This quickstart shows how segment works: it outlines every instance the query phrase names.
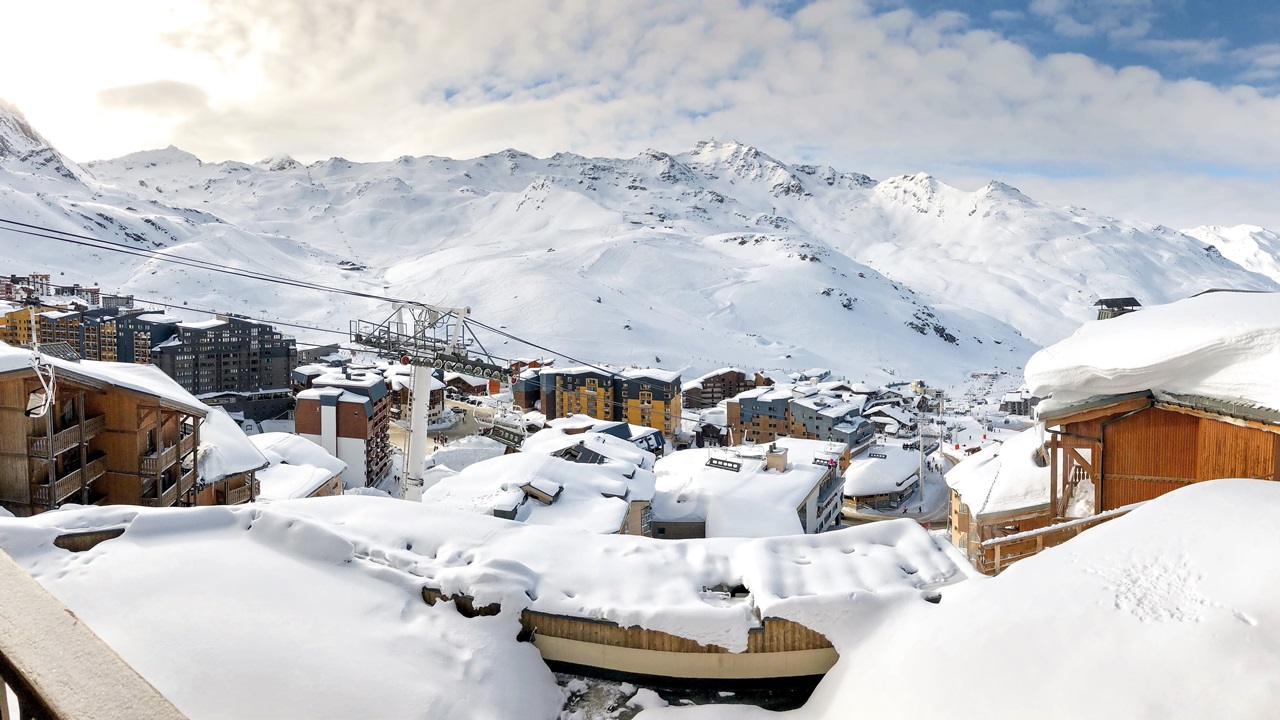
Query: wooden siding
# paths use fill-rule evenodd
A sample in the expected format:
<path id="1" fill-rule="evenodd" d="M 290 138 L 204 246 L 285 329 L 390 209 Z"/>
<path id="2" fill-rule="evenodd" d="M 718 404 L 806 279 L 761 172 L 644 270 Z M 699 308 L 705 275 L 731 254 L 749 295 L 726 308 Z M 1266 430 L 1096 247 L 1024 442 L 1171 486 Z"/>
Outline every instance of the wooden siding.
<path id="1" fill-rule="evenodd" d="M 564 638 L 604 645 L 667 652 L 694 653 L 729 653 L 726 649 L 713 645 L 703 645 L 691 640 L 667 633 L 635 627 L 625 628 L 609 621 L 568 617 L 527 610 L 522 613 L 521 619 L 523 630 L 539 635 Z M 749 630 L 747 653 L 761 653 L 828 648 L 833 647 L 825 636 L 802 625 L 785 619 L 770 618 L 763 620 L 762 627 Z"/>
<path id="2" fill-rule="evenodd" d="M 1233 477 L 1274 479 L 1275 459 L 1280 435 L 1226 423 L 1201 419 L 1198 448 L 1199 460 L 1194 477 L 1198 480 Z"/>
<path id="3" fill-rule="evenodd" d="M 1280 429 L 1165 405 L 1143 410 L 1127 417 L 1121 417 L 1132 409 L 1111 408 L 1111 415 L 1100 415 L 1095 411 L 1080 415 L 1086 420 L 1078 421 L 1072 417 L 1063 418 L 1063 430 L 1072 435 L 1060 435 L 1059 442 L 1065 446 L 1091 449 L 1095 465 L 1101 457 L 1101 478 L 1093 478 L 1098 494 L 1097 512 L 1101 512 L 1148 500 L 1193 483 L 1213 479 L 1233 477 L 1279 480 Z M 1104 445 L 1084 438 L 1104 439 Z"/>
<path id="4" fill-rule="evenodd" d="M 718 646 L 700 644 L 695 641 L 664 632 L 636 627 L 622 627 L 612 621 L 556 615 L 526 609 L 520 614 L 523 632 L 612 646 L 668 652 L 695 653 L 726 653 L 730 651 Z M 761 653 L 832 648 L 832 644 L 824 635 L 792 621 L 778 618 L 765 618 L 760 627 L 749 630 L 747 653 Z M 423 599 L 431 606 L 440 601 L 453 601 L 458 612 L 468 617 L 497 615 L 500 609 L 496 604 L 476 607 L 471 597 L 458 595 L 450 597 L 432 588 L 423 588 Z"/>

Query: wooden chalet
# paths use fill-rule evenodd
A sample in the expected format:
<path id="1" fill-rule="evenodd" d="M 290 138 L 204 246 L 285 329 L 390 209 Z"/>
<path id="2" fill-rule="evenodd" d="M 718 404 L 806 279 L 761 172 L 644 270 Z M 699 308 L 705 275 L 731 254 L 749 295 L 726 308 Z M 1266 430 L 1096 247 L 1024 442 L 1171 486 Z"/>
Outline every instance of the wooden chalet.
<path id="1" fill-rule="evenodd" d="M 22 517 L 67 504 L 133 504 L 157 507 L 196 504 L 196 449 L 200 441 L 200 424 L 208 409 L 153 367 L 108 363 L 56 361 L 54 392 L 43 417 L 27 417 L 28 400 L 44 390 L 36 369 L 28 363 L 32 353 L 5 347 L 6 364 L 0 365 L 0 505 Z"/>
<path id="2" fill-rule="evenodd" d="M 1095 511 L 1100 513 L 1149 500 L 1191 483 L 1220 478 L 1253 478 L 1280 481 L 1280 412 L 1202 397 L 1148 391 L 1098 399 L 1041 415 L 1052 438 L 1048 443 L 1051 472 L 1051 505 L 1058 516 L 1078 492 L 1093 492 Z"/>
<path id="3" fill-rule="evenodd" d="M 1045 426 L 1046 440 L 1042 449 L 1049 472 L 1047 507 L 1026 507 L 1022 514 L 974 520 L 968 508 L 952 499 L 952 539 L 984 573 L 996 574 L 1011 563 L 1068 540 L 1088 528 L 1124 514 L 1146 501 L 1194 483 L 1227 477 L 1280 481 L 1280 411 L 1204 397 L 1151 391 L 1096 398 L 1039 415 Z M 1070 518 L 1069 508 L 1091 507 L 1093 513 Z"/>

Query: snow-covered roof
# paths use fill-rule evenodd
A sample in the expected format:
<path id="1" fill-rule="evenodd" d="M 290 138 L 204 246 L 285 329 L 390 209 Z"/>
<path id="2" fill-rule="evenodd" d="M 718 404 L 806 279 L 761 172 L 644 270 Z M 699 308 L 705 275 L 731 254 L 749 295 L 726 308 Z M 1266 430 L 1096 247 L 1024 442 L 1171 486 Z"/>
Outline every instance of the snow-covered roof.
<path id="1" fill-rule="evenodd" d="M 345 375 L 341 369 L 329 368 L 328 371 L 314 378 L 312 382 L 315 387 L 372 388 L 385 385 L 386 380 L 382 373 L 371 370 L 348 370 Z"/>
<path id="2" fill-rule="evenodd" d="M 1025 376 L 1029 392 L 1038 397 L 1052 396 L 1039 405 L 1042 415 L 1092 398 L 1151 390 L 1198 396 L 1280 410 L 1280 384 L 1274 379 L 1280 363 L 1280 294 L 1216 292 L 1108 319 L 1087 322 L 1069 337 L 1035 354 L 1026 365 Z"/>
<path id="3" fill-rule="evenodd" d="M 978 517 L 1046 506 L 1050 496 L 1050 470 L 1048 466 L 1040 467 L 1035 463 L 1035 455 L 1041 444 L 1042 427 L 1038 425 L 1010 437 L 1003 442 L 995 442 L 957 464 L 945 476 L 947 484 L 958 493 L 973 515 Z"/>
<path id="4" fill-rule="evenodd" d="M 155 366 L 143 364 L 93 361 L 89 360 L 74 362 L 48 356 L 41 356 L 41 360 L 54 366 L 55 374 L 85 381 L 106 384 L 156 397 L 169 404 L 197 416 L 203 417 L 210 409 Z M 32 369 L 33 352 L 0 342 L 0 373 Z"/>
<path id="5" fill-rule="evenodd" d="M 845 473 L 844 495 L 851 497 L 868 496 L 900 492 L 917 480 L 920 462 L 918 450 L 904 450 L 900 445 L 876 445 L 852 459 Z"/>
<path id="6" fill-rule="evenodd" d="M 642 449 L 630 442 L 614 436 L 597 432 L 575 433 L 567 433 L 560 427 L 553 426 L 538 431 L 527 437 L 521 447 L 521 451 L 549 455 L 573 446 L 580 445 L 611 459 L 635 465 L 642 468 L 653 469 L 656 460 L 653 453 Z"/>
<path id="7" fill-rule="evenodd" d="M 472 387 L 478 387 L 487 386 L 489 382 L 487 379 L 456 372 L 444 372 L 444 379 L 445 383 L 455 380 L 459 380 Z"/>
<path id="8" fill-rule="evenodd" d="M 215 317 L 200 321 L 187 321 L 177 323 L 179 327 L 191 329 L 210 329 L 222 326 L 228 324 L 226 320 L 219 319 Z"/>
<path id="9" fill-rule="evenodd" d="M 460 471 L 472 465 L 504 454 L 508 447 L 494 439 L 478 435 L 471 435 L 454 440 L 443 446 L 439 446 L 427 459 L 428 467 L 447 467 L 455 471 Z"/>
<path id="10" fill-rule="evenodd" d="M 298 435 L 276 432 L 265 432 L 248 438 L 271 465 L 255 474 L 260 484 L 259 498 L 265 500 L 276 500 L 306 497 L 347 469 L 346 463 L 331 455 L 319 445 Z"/>
<path id="11" fill-rule="evenodd" d="M 315 387 L 298 392 L 296 398 L 300 400 L 321 400 L 325 398 L 334 398 L 334 402 L 360 404 L 366 406 L 366 411 L 371 411 L 372 403 L 368 397 L 337 387 Z"/>
<path id="12" fill-rule="evenodd" d="M 667 383 L 672 383 L 680 380 L 680 371 L 671 371 L 654 368 L 628 368 L 621 372 L 622 376 L 629 379 L 650 379 L 658 382 Z"/>
<path id="13" fill-rule="evenodd" d="M 754 537 L 803 532 L 796 510 L 815 488 L 828 468 L 812 464 L 816 454 L 834 452 L 838 455 L 846 448 L 845 444 L 780 437 L 774 444 L 787 450 L 787 469 L 783 472 L 764 469 L 766 446 L 740 446 L 729 448 L 691 448 L 666 455 L 656 462 L 657 486 L 653 507 L 655 521 L 706 521 L 706 536 Z M 707 464 L 712 458 L 741 464 L 737 471 Z"/>
<path id="14" fill-rule="evenodd" d="M 177 324 L 182 322 L 181 318 L 175 315 L 168 314 L 161 312 L 149 312 L 133 316 L 136 320 L 160 324 Z"/>
<path id="15" fill-rule="evenodd" d="M 0 521 L 0 544 L 186 715 L 194 717 L 367 717 L 554 718 L 565 699 L 533 644 L 517 642 L 514 612 L 525 608 L 557 615 L 598 619 L 665 632 L 741 652 L 762 617 L 784 618 L 809 626 L 843 620 L 865 633 L 883 613 L 853 613 L 870 602 L 891 614 L 925 606 L 920 597 L 966 575 L 962 562 L 913 522 L 898 520 L 823 534 L 754 540 L 663 541 L 523 524 L 420 504 L 351 495 L 242 506 L 166 509 L 97 506 Z M 125 525 L 124 535 L 94 549 L 91 563 L 52 544 L 59 532 Z M 497 617 L 463 618 L 450 603 L 422 603 L 422 587 L 474 597 L 477 604 L 500 603 L 505 612 Z M 208 609 L 200 623 L 191 624 L 189 600 L 196 593 Z M 706 588 L 747 587 L 751 597 L 729 598 Z M 190 682 L 211 667 L 220 668 L 220 683 Z"/>
<path id="16" fill-rule="evenodd" d="M 215 482 L 230 476 L 260 469 L 268 465 L 268 460 L 223 408 L 211 407 L 200 426 L 200 445 L 197 452 L 198 481 L 203 485 Z"/>
<path id="17" fill-rule="evenodd" d="M 422 501 L 482 514 L 492 514 L 495 508 L 507 509 L 516 508 L 516 520 L 530 524 L 563 526 L 595 533 L 615 533 L 621 529 L 632 500 L 649 500 L 654 492 L 654 473 L 629 463 L 612 461 L 601 464 L 578 463 L 545 454 L 523 452 L 497 457 L 470 465 L 455 475 L 442 477 L 423 492 Z M 529 485 L 555 500 L 549 504 L 525 501 L 525 494 L 520 488 Z"/>

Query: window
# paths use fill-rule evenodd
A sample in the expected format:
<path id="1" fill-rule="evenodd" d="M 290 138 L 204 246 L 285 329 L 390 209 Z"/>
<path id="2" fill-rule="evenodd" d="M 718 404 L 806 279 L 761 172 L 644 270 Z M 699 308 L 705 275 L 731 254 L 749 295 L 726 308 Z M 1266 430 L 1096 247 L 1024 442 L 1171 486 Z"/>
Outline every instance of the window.
<path id="1" fill-rule="evenodd" d="M 653 392 L 640 391 L 639 396 L 640 404 L 644 405 L 651 404 L 653 397 Z"/>

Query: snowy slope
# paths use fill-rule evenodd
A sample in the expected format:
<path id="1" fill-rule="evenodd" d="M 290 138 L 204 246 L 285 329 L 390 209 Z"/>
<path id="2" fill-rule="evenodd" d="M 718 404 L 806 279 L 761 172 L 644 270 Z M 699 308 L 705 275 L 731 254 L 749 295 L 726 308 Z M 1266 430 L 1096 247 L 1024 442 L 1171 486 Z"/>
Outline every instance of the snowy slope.
<path id="1" fill-rule="evenodd" d="M 727 365 L 793 369 L 827 366 L 856 380 L 913 377 L 952 382 L 974 368 L 1016 370 L 1037 346 L 1061 339 L 1088 317 L 1098 296 L 1136 295 L 1146 304 L 1171 301 L 1210 286 L 1276 288 L 1275 281 L 1245 271 L 1195 239 L 1158 226 L 1125 223 L 1077 209 L 1048 207 L 998 183 L 969 194 L 924 175 L 881 181 L 823 166 L 788 165 L 740 143 L 709 141 L 676 156 L 652 149 L 627 159 L 586 158 L 564 152 L 543 160 L 512 150 L 466 160 L 402 157 L 389 162 L 353 163 L 337 157 L 305 166 L 289 158 L 210 164 L 173 147 L 88 164 L 74 180 L 38 170 L 27 160 L 0 158 L 0 216 L 291 277 L 437 303 L 469 305 L 479 320 L 590 361 L 688 367 L 690 375 Z M 201 306 L 345 329 L 349 318 L 386 316 L 378 303 L 320 295 L 153 262 L 141 263 L 7 234 L 0 235 L 14 272 L 47 267 L 66 271 L 65 280 L 94 281 L 149 297 L 179 298 Z M 531 348 L 490 338 L 485 345 L 501 356 L 527 355 Z"/>
<path id="2" fill-rule="evenodd" d="M 1223 256 L 1249 270 L 1280 281 L 1280 235 L 1275 232 L 1255 225 L 1220 226 L 1214 225 L 1197 227 L 1183 232 L 1217 248 Z"/>

